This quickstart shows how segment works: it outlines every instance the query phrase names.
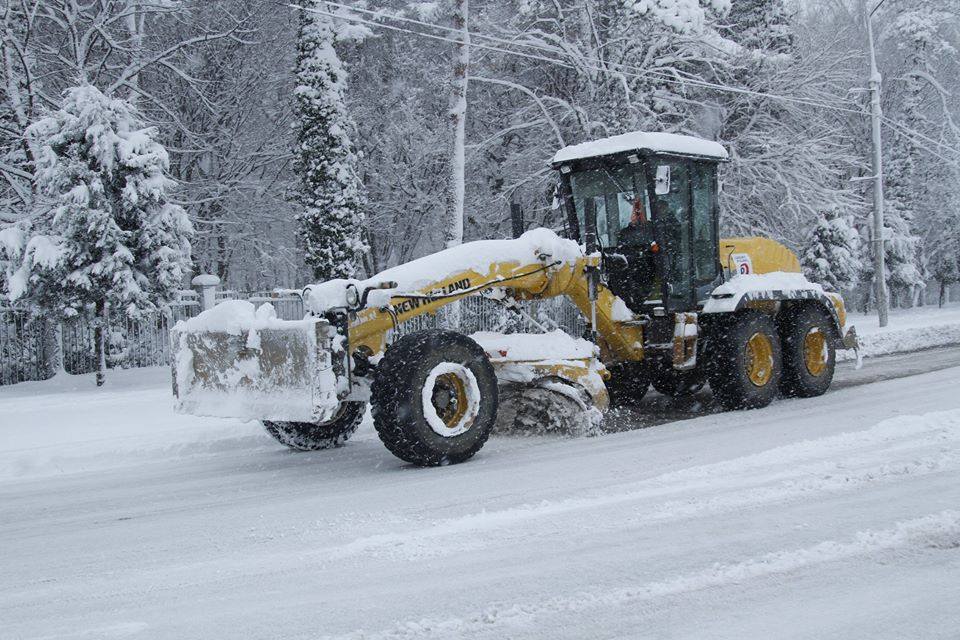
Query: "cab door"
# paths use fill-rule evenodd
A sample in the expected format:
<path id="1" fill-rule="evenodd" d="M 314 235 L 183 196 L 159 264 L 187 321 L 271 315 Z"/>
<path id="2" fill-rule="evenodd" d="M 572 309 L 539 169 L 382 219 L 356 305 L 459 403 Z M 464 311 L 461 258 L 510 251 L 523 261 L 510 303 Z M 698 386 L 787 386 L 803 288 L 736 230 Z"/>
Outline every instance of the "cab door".
<path id="1" fill-rule="evenodd" d="M 686 311 L 696 306 L 693 267 L 690 162 L 684 159 L 652 158 L 648 165 L 648 179 L 655 229 L 661 250 L 663 275 L 662 282 L 663 286 L 662 293 L 664 306 L 671 311 Z"/>
<path id="2" fill-rule="evenodd" d="M 663 288 L 662 294 L 665 307 L 671 311 L 686 311 L 696 308 L 698 301 L 705 299 L 716 285 L 720 275 L 719 254 L 716 163 L 685 159 L 651 158 L 648 167 L 648 183 L 658 241 L 662 248 Z"/>

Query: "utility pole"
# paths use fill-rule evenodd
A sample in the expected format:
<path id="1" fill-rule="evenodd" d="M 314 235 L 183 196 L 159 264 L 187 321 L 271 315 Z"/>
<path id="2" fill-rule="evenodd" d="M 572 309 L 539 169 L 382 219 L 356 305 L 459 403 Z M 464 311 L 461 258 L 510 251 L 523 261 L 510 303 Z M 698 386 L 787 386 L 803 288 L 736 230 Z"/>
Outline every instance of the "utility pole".
<path id="1" fill-rule="evenodd" d="M 869 89 L 871 94 L 872 156 L 872 168 L 874 175 L 874 207 L 872 240 L 874 255 L 874 269 L 879 326 L 884 328 L 888 323 L 888 305 L 885 275 L 884 221 L 883 206 L 884 202 L 881 133 L 881 111 L 880 94 L 882 77 L 877 68 L 872 27 L 872 16 L 883 2 L 883 0 L 866 16 L 866 23 L 869 47 L 870 66 Z"/>

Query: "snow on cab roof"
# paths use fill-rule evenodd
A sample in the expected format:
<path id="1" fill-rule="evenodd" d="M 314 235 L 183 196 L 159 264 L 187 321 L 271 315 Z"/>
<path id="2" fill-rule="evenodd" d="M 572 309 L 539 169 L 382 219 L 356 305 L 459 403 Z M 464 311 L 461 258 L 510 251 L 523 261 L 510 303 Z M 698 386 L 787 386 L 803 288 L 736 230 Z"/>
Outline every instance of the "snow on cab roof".
<path id="1" fill-rule="evenodd" d="M 718 143 L 691 136 L 675 134 L 637 131 L 565 147 L 556 153 L 552 163 L 560 163 L 568 161 L 601 156 L 636 150 L 714 158 L 725 161 L 729 156 L 723 146 Z"/>

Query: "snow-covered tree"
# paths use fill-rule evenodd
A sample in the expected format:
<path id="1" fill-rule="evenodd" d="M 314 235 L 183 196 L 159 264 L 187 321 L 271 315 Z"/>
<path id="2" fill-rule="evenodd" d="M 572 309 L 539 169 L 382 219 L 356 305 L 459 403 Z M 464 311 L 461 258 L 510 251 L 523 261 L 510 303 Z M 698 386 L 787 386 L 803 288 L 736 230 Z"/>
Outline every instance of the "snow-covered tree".
<path id="1" fill-rule="evenodd" d="M 860 251 L 860 238 L 850 219 L 834 210 L 830 210 L 820 215 L 804 249 L 801 259 L 804 271 L 808 278 L 823 285 L 826 289 L 837 292 L 850 290 L 858 281 L 862 266 Z"/>
<path id="2" fill-rule="evenodd" d="M 725 26 L 723 30 L 725 35 L 747 49 L 756 52 L 784 54 L 792 53 L 795 42 L 794 28 L 791 22 L 793 16 L 785 0 L 737 0 L 731 3 L 729 12 L 724 20 Z"/>
<path id="3" fill-rule="evenodd" d="M 923 284 L 923 275 L 920 268 L 918 247 L 919 239 L 911 230 L 912 216 L 903 199 L 903 194 L 893 189 L 893 197 L 888 201 L 884 211 L 884 223 L 886 236 L 884 241 L 885 255 L 885 265 L 887 272 L 887 282 L 891 295 L 891 302 L 898 302 L 903 306 L 908 306 L 913 298 L 914 289 Z"/>
<path id="4" fill-rule="evenodd" d="M 732 162 L 725 168 L 721 218 L 724 229 L 731 234 L 767 234 L 801 251 L 822 211 L 836 210 L 857 214 L 864 208 L 861 198 L 851 189 L 847 177 L 857 172 L 865 157 L 851 143 L 859 133 L 844 131 L 844 124 L 831 109 L 814 106 L 819 103 L 842 107 L 836 88 L 845 81 L 846 66 L 824 62 L 830 55 L 843 59 L 848 45 L 833 34 L 798 34 L 794 3 L 785 0 L 737 0 L 726 17 L 722 33 L 742 48 L 714 67 L 718 81 L 750 93 L 718 92 L 713 97 L 720 122 L 718 136 L 729 148 Z"/>
<path id="5" fill-rule="evenodd" d="M 67 90 L 61 107 L 34 123 L 26 130 L 37 160 L 36 183 L 42 197 L 33 216 L 6 234 L 9 297 L 13 300 L 28 300 L 42 308 L 67 317 L 92 313 L 96 328 L 98 384 L 103 384 L 105 364 L 104 342 L 108 312 L 113 311 L 134 318 L 163 307 L 180 287 L 189 265 L 191 225 L 182 208 L 167 201 L 173 183 L 166 175 L 169 162 L 166 150 L 156 141 L 158 130 L 144 126 L 140 115 L 127 101 L 108 97 L 89 84 Z"/>
<path id="6" fill-rule="evenodd" d="M 885 216 L 893 235 L 887 251 L 891 276 L 890 285 L 893 296 L 905 305 L 911 305 L 925 285 L 927 257 L 923 235 L 929 221 L 936 220 L 944 203 L 941 198 L 931 198 L 931 186 L 951 178 L 949 164 L 938 160 L 926 150 L 947 134 L 944 142 L 960 142 L 956 129 L 949 136 L 952 114 L 944 87 L 937 79 L 941 57 L 957 57 L 955 44 L 960 8 L 956 3 L 942 0 L 917 0 L 909 6 L 886 10 L 887 19 L 882 41 L 890 52 L 887 76 L 885 112 L 897 120 L 886 145 L 885 175 L 888 204 Z"/>
<path id="7" fill-rule="evenodd" d="M 939 306 L 942 307 L 948 300 L 947 296 L 950 285 L 960 282 L 960 243 L 954 245 L 954 251 L 944 252 L 936 257 L 933 265 L 932 274 L 939 286 Z"/>
<path id="8" fill-rule="evenodd" d="M 312 0 L 301 9 L 297 47 L 295 100 L 298 129 L 295 144 L 296 172 L 300 181 L 298 201 L 302 209 L 298 216 L 299 238 L 307 265 L 318 280 L 353 276 L 367 248 L 364 238 L 364 201 L 363 186 L 357 172 L 357 158 L 351 138 L 355 127 L 345 104 L 347 74 L 334 46 L 337 36 L 333 19 L 318 11 L 325 11 L 323 2 Z"/>

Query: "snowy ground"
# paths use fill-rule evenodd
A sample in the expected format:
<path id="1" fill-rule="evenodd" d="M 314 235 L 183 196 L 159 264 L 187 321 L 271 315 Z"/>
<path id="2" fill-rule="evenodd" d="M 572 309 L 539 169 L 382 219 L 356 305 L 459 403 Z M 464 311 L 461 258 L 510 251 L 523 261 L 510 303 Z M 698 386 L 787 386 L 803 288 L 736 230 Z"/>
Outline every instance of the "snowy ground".
<path id="1" fill-rule="evenodd" d="M 655 394 L 647 401 L 653 417 L 619 416 L 620 423 L 652 426 L 594 438 L 494 437 L 474 461 L 450 468 L 418 469 L 402 465 L 382 447 L 368 424 L 344 449 L 304 455 L 283 450 L 252 424 L 172 415 L 165 370 L 143 370 L 114 375 L 109 389 L 92 391 L 88 377 L 0 388 L 0 638 L 731 638 L 955 638 L 960 621 L 960 347 L 868 360 L 860 372 L 842 364 L 835 390 L 820 399 L 781 401 L 761 411 L 711 414 L 708 408 L 675 407 Z"/>

